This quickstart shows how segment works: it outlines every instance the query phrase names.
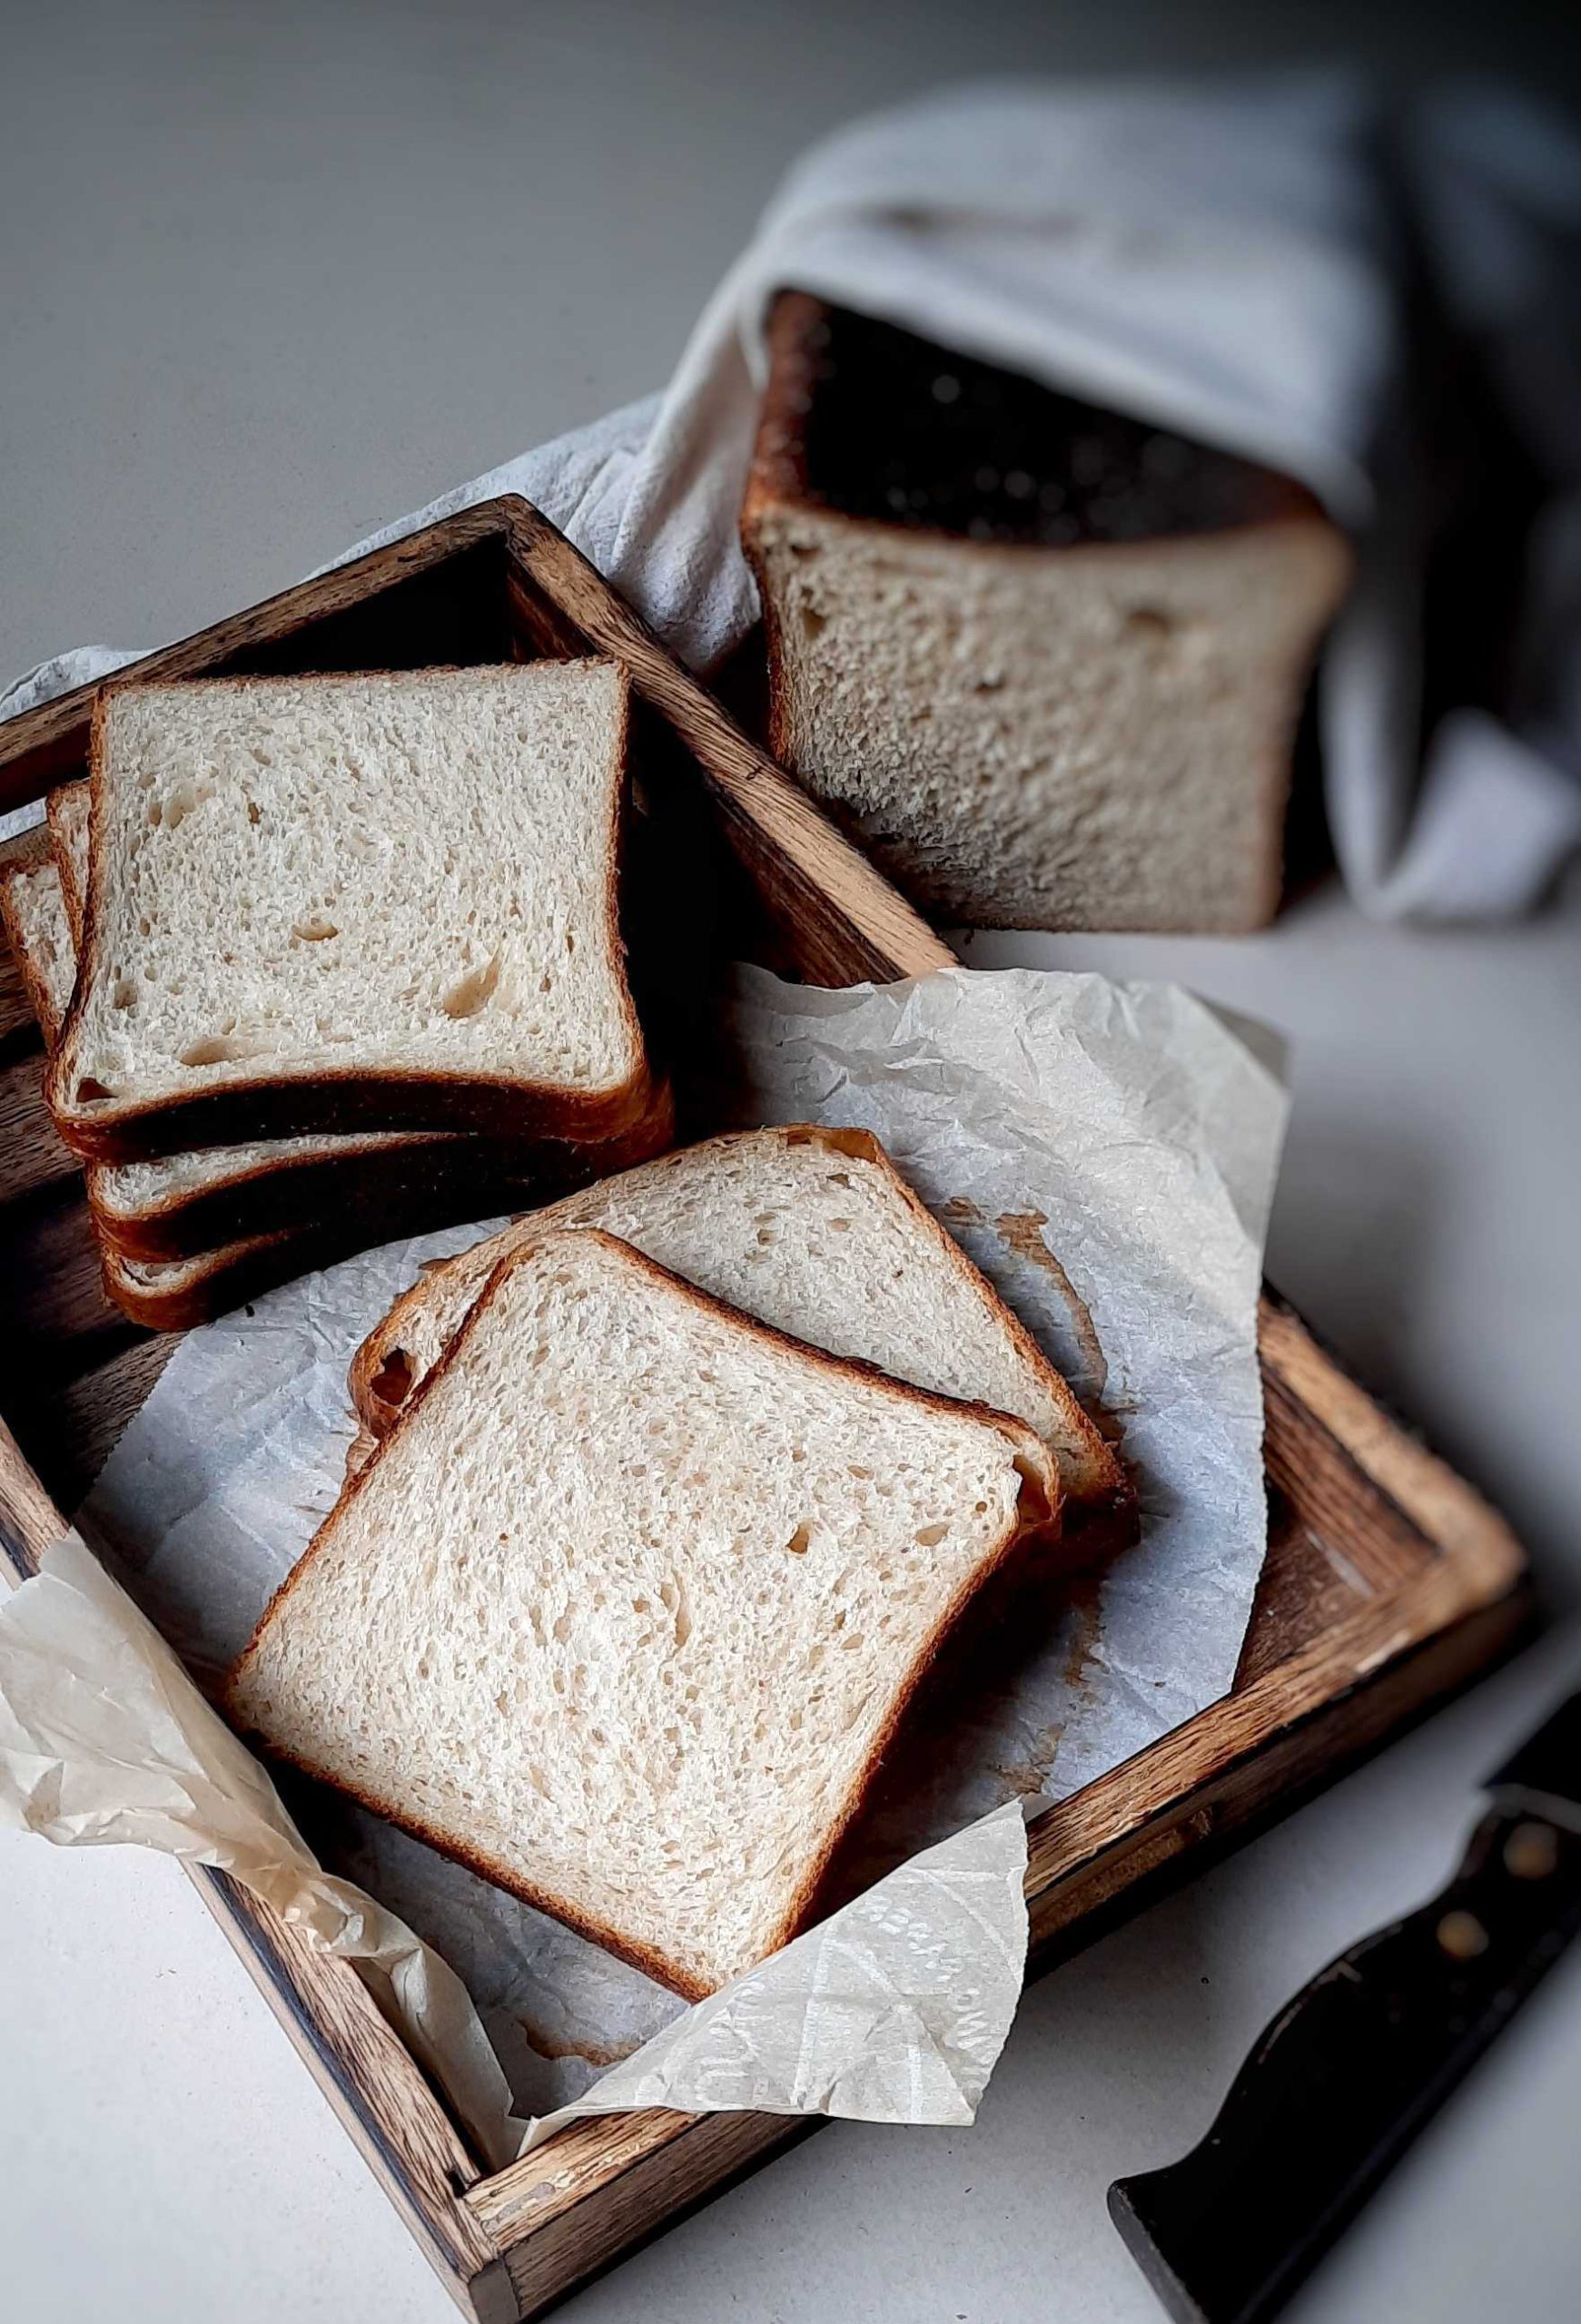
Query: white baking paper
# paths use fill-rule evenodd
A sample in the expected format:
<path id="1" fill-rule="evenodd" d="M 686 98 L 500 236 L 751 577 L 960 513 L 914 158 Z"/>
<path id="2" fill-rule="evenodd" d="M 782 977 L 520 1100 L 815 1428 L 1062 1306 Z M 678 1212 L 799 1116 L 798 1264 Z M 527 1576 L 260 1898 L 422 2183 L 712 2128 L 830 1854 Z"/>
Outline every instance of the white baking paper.
<path id="1" fill-rule="evenodd" d="M 300 1813 L 317 1858 L 441 1953 L 474 2000 L 521 2117 L 576 2105 L 746 2106 L 905 2122 L 969 2120 L 1010 2022 L 1025 1944 L 1022 1807 L 1067 1794 L 1220 1696 L 1232 1680 L 1266 1537 L 1255 1318 L 1263 1235 L 1285 1111 L 1279 1079 L 1226 1023 L 1181 991 L 1084 977 L 959 970 L 894 987 L 820 993 L 743 970 L 726 1018 L 735 1073 L 716 1101 L 720 1120 L 812 1119 L 871 1128 L 1076 1384 L 1122 1433 L 1145 1513 L 1141 1545 L 1019 1627 L 1020 1657 L 946 1721 L 938 1711 L 892 1762 L 856 1861 L 886 1884 L 712 2001 L 690 2010 L 637 1972 L 346 1801 L 303 1791 Z M 183 1341 L 81 1513 L 84 1530 L 190 1667 L 209 1682 L 243 1645 L 262 1607 L 335 1499 L 354 1427 L 343 1380 L 352 1349 L 418 1268 L 487 1231 L 477 1226 L 389 1246 L 288 1286 Z M 206 1840 L 202 1807 L 189 1804 L 180 1824 L 194 1853 Z M 114 1827 L 118 1803 L 100 1769 L 94 1811 Z M 56 1680 L 69 1685 L 71 1624 L 56 1633 Z M 487 2152 L 520 2130 L 500 2115 Z M 0 1697 L 14 1685 L 0 1651 Z"/>
<path id="2" fill-rule="evenodd" d="M 1141 1542 L 1074 1591 L 999 1688 L 984 1689 L 933 1739 L 925 1786 L 913 1773 L 868 1827 L 875 1862 L 955 1828 L 1010 1793 L 1063 1798 L 1225 1694 L 1232 1683 L 1266 1548 L 1261 1391 L 1255 1335 L 1263 1246 L 1288 1108 L 1281 1079 L 1257 1052 L 1280 1053 L 1260 1027 L 1256 1046 L 1181 988 L 1077 974 L 961 970 L 880 988 L 811 990 L 743 970 L 734 1008 L 739 1121 L 813 1120 L 871 1130 L 1087 1403 L 1116 1428 L 1141 1502 Z"/>

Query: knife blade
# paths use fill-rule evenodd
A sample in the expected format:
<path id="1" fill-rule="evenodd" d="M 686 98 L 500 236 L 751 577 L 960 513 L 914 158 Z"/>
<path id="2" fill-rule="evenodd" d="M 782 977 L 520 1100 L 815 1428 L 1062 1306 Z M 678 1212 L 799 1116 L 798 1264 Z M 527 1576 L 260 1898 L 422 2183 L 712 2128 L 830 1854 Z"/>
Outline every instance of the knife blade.
<path id="1" fill-rule="evenodd" d="M 1366 1938 L 1333 1961 L 1263 2030 L 1204 2139 L 1177 2163 L 1115 2181 L 1107 2201 L 1115 2225 L 1176 2324 L 1260 2324 L 1277 2314 L 1417 2134 L 1581 1929 L 1581 1693 L 1566 1701 L 1488 1780 L 1489 1805 L 1451 1882 L 1425 1906 Z"/>

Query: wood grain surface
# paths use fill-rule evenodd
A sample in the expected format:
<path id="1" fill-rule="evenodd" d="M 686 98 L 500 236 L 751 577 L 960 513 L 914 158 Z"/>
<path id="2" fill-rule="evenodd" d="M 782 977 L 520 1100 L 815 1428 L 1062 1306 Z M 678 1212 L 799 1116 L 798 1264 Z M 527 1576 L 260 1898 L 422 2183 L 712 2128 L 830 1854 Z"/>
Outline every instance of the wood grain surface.
<path id="1" fill-rule="evenodd" d="M 1288 1308 L 1270 1298 L 1260 1319 L 1271 1513 L 1270 1548 L 1234 1690 L 1227 1699 L 1036 1821 L 1030 1831 L 1028 1891 L 1034 1941 L 1047 1958 L 1330 1777 L 1507 1645 L 1524 1611 L 1520 1551 L 1484 1502 L 1349 1380 Z M 787 972 L 830 984 L 928 973 L 953 964 L 945 947 L 537 511 L 512 498 L 473 508 L 146 658 L 138 675 L 400 666 L 599 652 L 620 658 L 643 704 L 649 739 L 638 842 L 667 822 L 671 842 L 658 915 L 694 946 L 743 947 Z M 220 1875 L 196 1873 L 204 1897 L 452 2293 L 468 2312 L 489 2319 L 534 2314 L 811 2125 L 774 2116 L 644 2113 L 578 2122 L 509 2171 L 484 2178 L 353 1970 L 322 1957 Z M 0 1404 L 17 1433 L 0 1428 L 0 1545 L 15 1573 L 30 1571 L 122 1428 L 152 1388 L 175 1342 L 135 1332 L 104 1298 L 78 1180 L 41 1113 L 38 1043 L 0 974 Z M 0 728 L 0 811 L 82 771 L 93 687 Z M 726 895 L 707 862 L 716 827 L 738 867 Z"/>

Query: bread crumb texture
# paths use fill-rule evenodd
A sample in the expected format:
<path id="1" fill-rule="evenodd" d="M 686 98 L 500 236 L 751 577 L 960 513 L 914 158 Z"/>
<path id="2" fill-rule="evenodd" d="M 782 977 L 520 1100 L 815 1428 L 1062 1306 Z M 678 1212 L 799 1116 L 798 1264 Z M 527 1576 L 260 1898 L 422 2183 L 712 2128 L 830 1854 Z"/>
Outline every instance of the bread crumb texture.
<path id="1" fill-rule="evenodd" d="M 351 1069 L 484 1075 L 595 1092 L 626 1084 L 642 1065 L 612 905 L 614 830 L 625 719 L 625 678 L 612 663 L 588 661 L 443 672 L 123 688 L 108 696 L 104 712 L 89 982 L 72 1048 L 77 1101 L 159 1099 L 245 1079 Z"/>

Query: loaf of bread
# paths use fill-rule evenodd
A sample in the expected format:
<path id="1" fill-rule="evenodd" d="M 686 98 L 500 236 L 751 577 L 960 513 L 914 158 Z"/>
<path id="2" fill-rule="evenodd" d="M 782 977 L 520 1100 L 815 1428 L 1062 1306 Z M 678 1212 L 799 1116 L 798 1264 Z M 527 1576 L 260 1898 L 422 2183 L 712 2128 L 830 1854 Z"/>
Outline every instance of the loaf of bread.
<path id="1" fill-rule="evenodd" d="M 1348 547 L 1308 490 L 1285 477 L 938 348 L 902 330 L 786 292 L 770 318 L 770 374 L 743 518 L 743 540 L 760 587 L 770 659 L 772 748 L 925 911 L 943 923 L 1007 928 L 1240 931 L 1264 924 L 1278 906 L 1292 742 L 1310 663 L 1350 570 Z"/>
<path id="2" fill-rule="evenodd" d="M 1059 1501 L 1052 1460 L 1021 1421 L 924 1393 L 786 1339 L 684 1284 L 601 1230 L 550 1234 L 504 1260 L 411 1409 L 361 1471 L 270 1608 L 227 1688 L 231 1713 L 274 1749 L 694 1997 L 712 1991 L 794 1935 L 934 1649 L 975 1592 Z"/>
<path id="3" fill-rule="evenodd" d="M 647 1110 L 652 1087 L 624 963 L 618 913 L 618 848 L 626 779 L 627 683 L 618 665 L 593 659 L 483 668 L 114 687 L 103 696 L 94 726 L 90 881 L 76 991 L 47 1081 L 51 1109 L 66 1141 L 90 1159 L 129 1161 L 203 1145 L 329 1130 L 441 1128 L 589 1141 L 620 1136 Z"/>

